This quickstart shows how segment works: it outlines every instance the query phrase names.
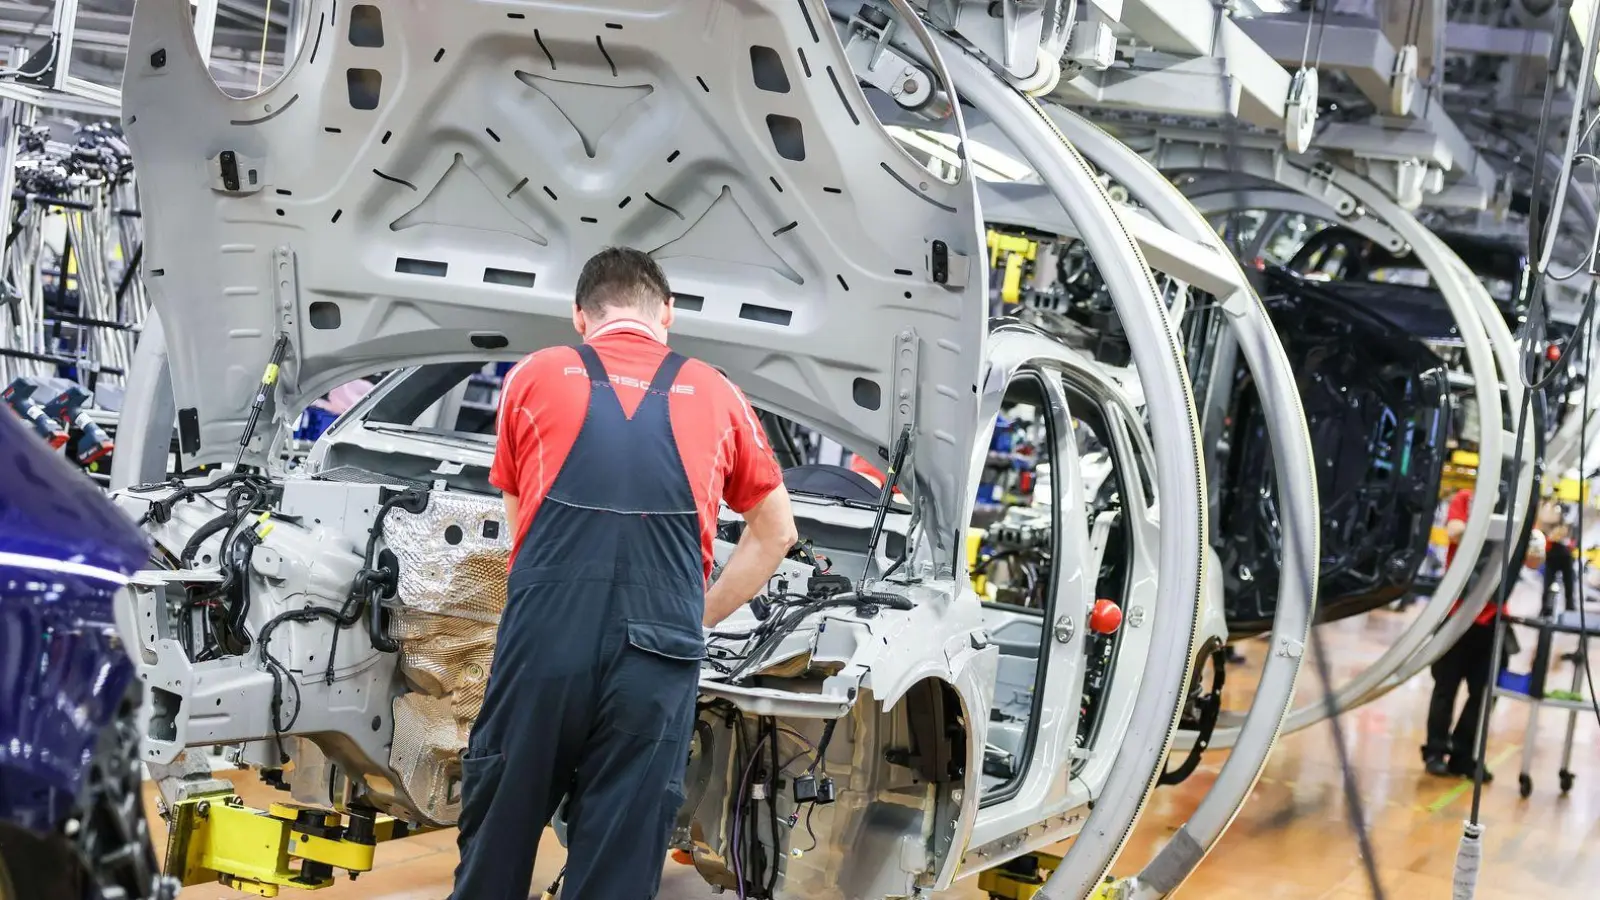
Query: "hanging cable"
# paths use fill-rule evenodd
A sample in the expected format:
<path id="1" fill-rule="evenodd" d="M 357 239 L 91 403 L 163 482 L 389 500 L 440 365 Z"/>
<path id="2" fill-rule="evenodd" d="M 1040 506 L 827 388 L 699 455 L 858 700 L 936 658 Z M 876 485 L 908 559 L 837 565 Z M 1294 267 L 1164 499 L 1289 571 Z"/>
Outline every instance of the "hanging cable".
<path id="1" fill-rule="evenodd" d="M 1549 267 L 1550 245 L 1563 210 L 1566 188 L 1577 156 L 1582 105 L 1578 106 L 1569 125 L 1566 151 L 1555 200 L 1542 223 L 1539 214 L 1539 190 L 1543 166 L 1535 165 L 1529 227 L 1529 259 L 1537 261 L 1530 285 L 1529 311 L 1521 333 L 1517 374 L 1526 389 L 1518 414 L 1512 472 L 1519 471 L 1534 392 L 1544 390 L 1572 364 L 1567 347 L 1541 377 L 1538 372 L 1540 344 L 1544 343 L 1548 314 L 1542 280 Z M 1501 668 L 1508 619 L 1506 609 L 1514 579 L 1509 574 L 1501 579 L 1493 623 L 1494 631 L 1490 656 L 1484 663 L 1488 670 L 1488 680 L 1480 700 L 1478 728 L 1474 738 L 1473 796 L 1469 820 L 1465 821 L 1455 864 L 1453 897 L 1457 900 L 1472 900 L 1482 859 L 1482 840 L 1484 829 L 1480 819 L 1490 713 L 1494 691 Z M 1593 317 L 1597 289 L 1592 284 L 1570 343 L 1584 335 L 1585 375 L 1585 401 L 1580 424 L 1580 476 L 1584 475 L 1582 458 L 1586 442 L 1589 361 L 1593 350 Z M 1557 54 L 1552 54 L 1540 117 L 1536 150 L 1542 153 L 1548 130 Z M 1595 36 L 1600 33 L 1600 16 L 1591 22 L 1590 41 L 1585 46 L 1579 84 L 1588 85 L 1593 65 Z M 1507 515 L 1503 540 L 1504 553 L 1513 551 L 1513 516 Z M 1554 47 L 1562 47 L 1566 15 L 1557 16 Z M 1581 548 L 1582 511 L 1580 487 L 1579 538 Z M 1590 680 L 1591 702 L 1596 702 Z M 1592 254 L 1586 266 L 1595 263 Z"/>
<path id="2" fill-rule="evenodd" d="M 263 16 L 262 35 L 258 56 L 258 79 L 255 93 L 260 94 L 263 89 L 265 71 L 267 63 L 266 55 L 268 44 L 268 39 L 271 29 L 271 16 L 273 4 L 273 0 L 266 0 L 265 9 Z M 285 67 L 287 65 L 287 33 L 286 35 Z"/>
<path id="3" fill-rule="evenodd" d="M 1585 508 L 1587 504 L 1588 471 L 1586 457 L 1590 402 L 1589 390 L 1595 341 L 1592 317 L 1587 328 L 1582 349 L 1585 355 L 1583 380 L 1582 403 L 1580 408 L 1578 477 L 1579 493 L 1577 520 L 1578 548 L 1577 575 L 1578 595 L 1576 605 L 1579 618 L 1580 646 L 1576 664 L 1582 667 L 1588 689 L 1590 704 L 1600 723 L 1600 697 L 1596 693 L 1588 646 L 1588 630 L 1586 618 L 1586 598 L 1581 595 L 1586 556 L 1583 552 Z M 1591 285 L 1591 297 L 1595 290 Z"/>

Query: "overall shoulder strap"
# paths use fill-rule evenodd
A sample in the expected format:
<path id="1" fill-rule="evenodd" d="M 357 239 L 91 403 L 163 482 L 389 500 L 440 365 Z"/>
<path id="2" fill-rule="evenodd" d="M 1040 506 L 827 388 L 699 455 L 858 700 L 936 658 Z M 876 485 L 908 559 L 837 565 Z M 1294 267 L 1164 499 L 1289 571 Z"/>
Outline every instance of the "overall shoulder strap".
<path id="1" fill-rule="evenodd" d="M 597 353 L 592 346 L 586 343 L 581 343 L 575 348 L 587 371 L 592 383 L 610 386 L 609 376 L 602 363 Z"/>
<path id="2" fill-rule="evenodd" d="M 668 393 L 687 360 L 683 355 L 669 350 L 659 366 L 650 383 L 650 391 L 658 393 Z"/>

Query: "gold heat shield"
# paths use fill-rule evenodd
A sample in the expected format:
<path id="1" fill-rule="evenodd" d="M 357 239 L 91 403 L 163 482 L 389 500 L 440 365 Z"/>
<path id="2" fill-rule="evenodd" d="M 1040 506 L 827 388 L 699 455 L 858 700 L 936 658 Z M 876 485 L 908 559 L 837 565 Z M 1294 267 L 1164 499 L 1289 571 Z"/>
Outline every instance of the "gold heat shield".
<path id="1" fill-rule="evenodd" d="M 425 512 L 415 515 L 398 508 L 391 511 L 383 524 L 383 535 L 398 564 L 397 593 L 388 603 L 391 616 L 390 633 L 399 642 L 401 670 L 412 690 L 393 702 L 394 731 L 390 763 L 406 791 L 435 824 L 455 824 L 460 814 L 460 755 L 483 702 L 501 614 L 506 602 L 506 577 L 512 534 L 500 498 L 456 492 L 433 492 Z"/>

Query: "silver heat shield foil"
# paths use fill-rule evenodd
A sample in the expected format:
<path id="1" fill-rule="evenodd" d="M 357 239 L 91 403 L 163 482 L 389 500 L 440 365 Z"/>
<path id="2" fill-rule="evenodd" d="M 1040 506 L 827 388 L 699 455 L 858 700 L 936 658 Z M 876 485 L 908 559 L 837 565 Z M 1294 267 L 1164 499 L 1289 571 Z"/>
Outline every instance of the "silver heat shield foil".
<path id="1" fill-rule="evenodd" d="M 414 515 L 396 507 L 383 522 L 383 537 L 398 563 L 397 593 L 388 603 L 391 615 L 390 634 L 399 642 L 401 670 L 412 690 L 394 701 L 394 731 L 390 763 L 408 793 L 435 824 L 455 824 L 460 814 L 460 756 L 483 701 L 501 615 L 506 602 L 506 579 L 512 534 L 500 498 L 455 492 L 433 492 L 425 512 Z"/>

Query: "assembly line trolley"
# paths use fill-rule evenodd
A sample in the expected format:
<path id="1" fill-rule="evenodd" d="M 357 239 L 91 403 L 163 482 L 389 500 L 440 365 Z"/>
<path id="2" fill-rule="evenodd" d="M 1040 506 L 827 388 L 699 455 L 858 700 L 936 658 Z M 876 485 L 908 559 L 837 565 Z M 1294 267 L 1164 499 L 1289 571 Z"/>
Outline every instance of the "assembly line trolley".
<path id="1" fill-rule="evenodd" d="M 1560 790 L 1565 795 L 1571 788 L 1576 777 L 1570 768 L 1578 715 L 1592 711 L 1592 700 L 1584 695 L 1584 659 L 1589 659 L 1589 639 L 1600 634 L 1600 607 L 1587 606 L 1581 618 L 1578 611 L 1555 612 L 1547 607 L 1538 617 L 1506 615 L 1507 623 L 1534 629 L 1538 635 L 1530 673 L 1522 674 L 1501 670 L 1493 695 L 1531 704 L 1523 742 L 1519 786 L 1520 797 L 1529 798 L 1533 786 L 1531 768 L 1541 709 L 1549 707 L 1566 710 L 1567 718 L 1559 775 Z M 1579 637 L 1579 658 L 1573 666 L 1571 690 L 1551 697 L 1546 690 L 1546 678 L 1550 670 L 1553 639 L 1556 634 L 1571 634 Z"/>

